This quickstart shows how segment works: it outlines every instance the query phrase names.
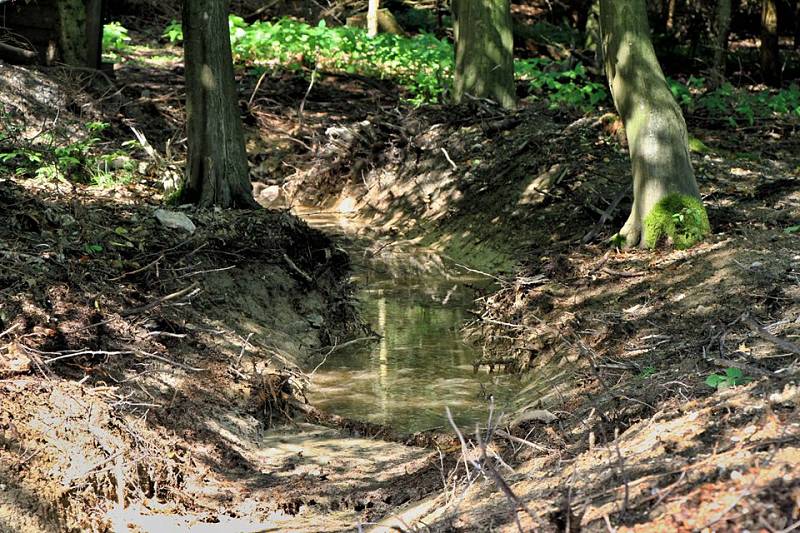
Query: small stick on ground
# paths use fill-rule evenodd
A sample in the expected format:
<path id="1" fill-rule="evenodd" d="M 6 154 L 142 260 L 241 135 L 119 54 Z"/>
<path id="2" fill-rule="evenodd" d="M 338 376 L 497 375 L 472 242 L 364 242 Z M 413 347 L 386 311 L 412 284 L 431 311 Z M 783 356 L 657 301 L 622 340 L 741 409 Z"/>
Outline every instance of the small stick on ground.
<path id="1" fill-rule="evenodd" d="M 313 278 L 298 267 L 289 257 L 285 252 L 282 256 L 284 260 L 292 271 L 302 278 L 303 280 L 309 284 L 313 284 Z"/>
<path id="2" fill-rule="evenodd" d="M 196 282 L 185 288 L 162 297 L 142 306 L 122 311 L 120 315 L 124 317 L 144 312 L 154 308 L 168 301 L 177 299 L 190 293 L 195 290 L 199 290 L 199 284 Z"/>
<path id="3" fill-rule="evenodd" d="M 772 334 L 767 331 L 751 318 L 745 316 L 742 321 L 752 330 L 761 337 L 766 340 L 773 343 L 784 350 L 795 354 L 800 355 L 800 346 L 792 342 Z"/>

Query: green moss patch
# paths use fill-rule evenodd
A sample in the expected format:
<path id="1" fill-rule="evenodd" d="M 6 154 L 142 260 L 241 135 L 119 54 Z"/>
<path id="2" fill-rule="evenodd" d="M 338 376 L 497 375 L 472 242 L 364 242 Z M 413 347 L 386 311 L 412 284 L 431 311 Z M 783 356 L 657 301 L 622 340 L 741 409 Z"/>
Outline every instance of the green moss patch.
<path id="1" fill-rule="evenodd" d="M 662 240 L 667 239 L 678 249 L 688 248 L 700 241 L 710 233 L 710 225 L 706 211 L 701 201 L 695 197 L 678 194 L 671 194 L 660 200 L 653 208 L 644 220 L 644 243 L 649 248 L 655 248 Z"/>

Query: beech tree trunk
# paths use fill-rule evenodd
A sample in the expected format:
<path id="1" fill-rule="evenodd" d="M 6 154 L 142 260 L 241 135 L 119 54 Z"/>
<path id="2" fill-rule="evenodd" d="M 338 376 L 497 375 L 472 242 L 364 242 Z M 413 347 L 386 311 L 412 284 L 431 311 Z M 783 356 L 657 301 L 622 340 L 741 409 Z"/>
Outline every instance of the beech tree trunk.
<path id="1" fill-rule="evenodd" d="M 236 90 L 228 25 L 228 4 L 226 0 L 184 0 L 183 5 L 183 17 L 188 147 L 186 179 L 181 192 L 181 200 L 204 207 L 242 208 L 259 207 L 253 197 Z"/>
<path id="2" fill-rule="evenodd" d="M 714 45 L 712 69 L 714 78 L 714 82 L 718 85 L 725 79 L 726 71 L 726 58 L 731 17 L 731 0 L 717 0 L 716 12 L 714 30 Z"/>
<path id="3" fill-rule="evenodd" d="M 778 22 L 778 14 L 776 0 L 762 0 L 761 25 L 761 38 L 760 55 L 761 71 L 765 82 L 771 85 L 779 85 L 781 76 L 781 69 L 779 49 Z"/>
<path id="4" fill-rule="evenodd" d="M 488 98 L 508 109 L 516 107 L 516 93 L 514 81 L 513 48 L 513 32 L 509 0 L 452 0 L 452 8 L 454 19 L 455 47 L 455 57 L 456 61 L 454 87 L 454 100 L 459 103 L 468 95 L 478 98 Z"/>
<path id="5" fill-rule="evenodd" d="M 673 194 L 699 198 L 699 192 L 689 157 L 687 129 L 680 109 L 670 91 L 652 46 L 644 0 L 600 0 L 600 14 L 604 64 L 615 106 L 621 116 L 626 132 L 632 165 L 634 199 L 631 214 L 620 232 L 627 246 L 645 246 L 644 222 L 647 216 L 659 201 Z"/>

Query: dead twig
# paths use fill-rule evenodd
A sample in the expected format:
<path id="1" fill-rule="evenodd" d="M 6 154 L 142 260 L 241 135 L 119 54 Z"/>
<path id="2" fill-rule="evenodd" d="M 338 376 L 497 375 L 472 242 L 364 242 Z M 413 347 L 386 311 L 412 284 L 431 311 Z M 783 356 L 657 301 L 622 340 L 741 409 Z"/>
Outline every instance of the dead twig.
<path id="1" fill-rule="evenodd" d="M 800 356 L 800 346 L 792 342 L 772 334 L 767 331 L 751 318 L 744 316 L 742 320 L 747 326 L 762 338 L 776 345 L 784 350 Z"/>
<path id="2" fill-rule="evenodd" d="M 283 253 L 282 256 L 284 260 L 291 270 L 296 273 L 299 277 L 309 284 L 313 284 L 314 281 L 312 277 L 299 268 L 289 257 L 286 253 Z"/>
<path id="3" fill-rule="evenodd" d="M 159 298 L 142 306 L 125 310 L 120 313 L 120 316 L 125 317 L 147 311 L 156 307 L 166 302 L 177 299 L 190 294 L 195 290 L 199 292 L 199 284 L 196 282 L 185 288 Z"/>
<path id="4" fill-rule="evenodd" d="M 606 274 L 629 278 L 638 277 L 646 275 L 646 272 L 632 272 L 615 270 L 607 267 L 603 267 L 600 271 L 606 273 Z"/>
<path id="5" fill-rule="evenodd" d="M 328 357 L 334 352 L 341 349 L 354 344 L 366 341 L 374 340 L 378 340 L 380 338 L 376 336 L 368 336 L 350 340 L 340 344 L 336 344 L 332 345 L 328 351 L 326 352 L 321 361 L 308 375 L 309 382 L 311 380 L 318 369 L 326 362 Z"/>

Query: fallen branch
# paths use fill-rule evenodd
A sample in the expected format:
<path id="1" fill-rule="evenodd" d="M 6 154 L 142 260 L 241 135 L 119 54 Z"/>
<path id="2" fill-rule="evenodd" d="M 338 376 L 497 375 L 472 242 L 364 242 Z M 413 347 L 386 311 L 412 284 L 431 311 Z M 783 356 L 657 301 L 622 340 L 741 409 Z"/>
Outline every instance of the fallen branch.
<path id="1" fill-rule="evenodd" d="M 28 50 L 0 42 L 0 59 L 7 60 L 16 63 L 32 63 L 36 61 L 38 55 L 37 52 Z"/>

